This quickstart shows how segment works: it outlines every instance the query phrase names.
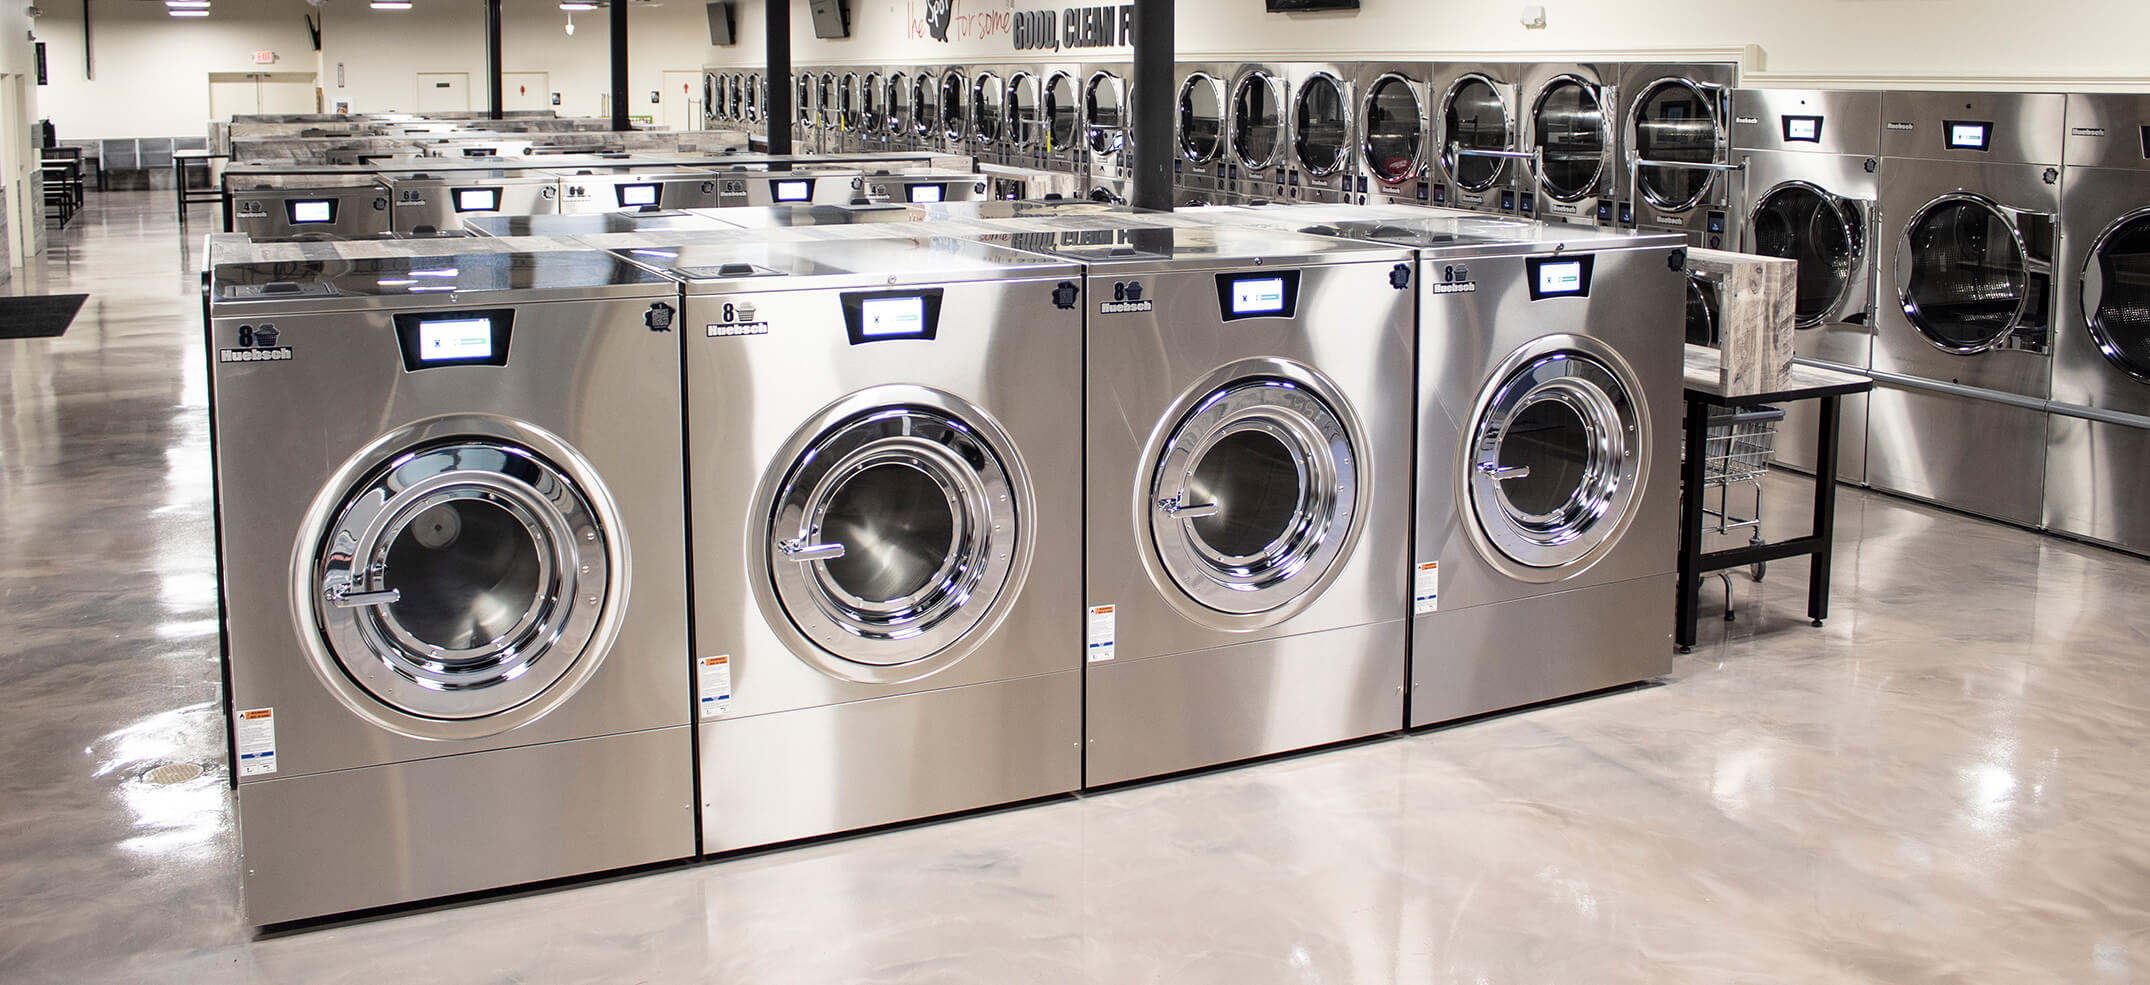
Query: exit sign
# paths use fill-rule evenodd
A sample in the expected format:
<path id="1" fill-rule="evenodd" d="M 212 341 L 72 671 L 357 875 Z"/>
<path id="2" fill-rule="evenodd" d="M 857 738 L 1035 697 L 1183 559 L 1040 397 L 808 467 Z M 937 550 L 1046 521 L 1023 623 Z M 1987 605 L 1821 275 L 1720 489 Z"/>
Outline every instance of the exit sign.
<path id="1" fill-rule="evenodd" d="M 257 64 L 266 65 L 275 63 L 277 55 L 272 51 L 268 50 L 261 50 L 253 53 L 253 61 Z"/>

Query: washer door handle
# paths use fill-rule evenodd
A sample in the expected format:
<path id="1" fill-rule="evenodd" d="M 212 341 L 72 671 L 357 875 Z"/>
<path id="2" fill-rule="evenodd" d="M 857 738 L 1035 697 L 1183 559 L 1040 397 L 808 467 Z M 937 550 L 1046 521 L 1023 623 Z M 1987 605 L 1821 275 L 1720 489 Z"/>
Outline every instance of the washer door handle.
<path id="1" fill-rule="evenodd" d="M 1176 496 L 1159 501 L 1158 509 L 1170 518 L 1188 520 L 1215 516 L 1221 512 L 1221 507 L 1216 503 L 1191 505 L 1183 505 L 1180 498 Z"/>
<path id="2" fill-rule="evenodd" d="M 832 560 L 843 557 L 846 552 L 845 544 L 834 542 L 815 544 L 805 544 L 802 539 L 790 539 L 779 544 L 779 549 L 788 560 L 800 563 Z"/>
<path id="3" fill-rule="evenodd" d="M 348 582 L 329 589 L 328 600 L 334 607 L 345 609 L 375 607 L 394 604 L 400 601 L 400 590 L 392 588 L 380 591 L 364 592 L 350 592 Z"/>
<path id="4" fill-rule="evenodd" d="M 1477 466 L 1478 471 L 1486 475 L 1496 482 L 1526 478 L 1530 475 L 1531 469 L 1527 466 L 1501 466 L 1494 463 L 1482 463 Z"/>

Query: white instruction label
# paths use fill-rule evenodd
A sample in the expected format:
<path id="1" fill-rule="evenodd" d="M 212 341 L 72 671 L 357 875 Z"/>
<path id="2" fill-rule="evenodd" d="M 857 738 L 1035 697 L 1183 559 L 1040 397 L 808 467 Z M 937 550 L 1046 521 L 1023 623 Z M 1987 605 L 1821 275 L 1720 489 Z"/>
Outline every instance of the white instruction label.
<path id="1" fill-rule="evenodd" d="M 1098 605 L 1087 608 L 1088 620 L 1086 662 L 1111 661 L 1115 655 L 1116 619 L 1116 605 Z"/>
<path id="2" fill-rule="evenodd" d="M 701 658 L 698 662 L 698 704 L 701 718 L 720 717 L 728 711 L 732 698 L 731 673 L 728 654 Z"/>
<path id="3" fill-rule="evenodd" d="M 239 775 L 243 777 L 274 774 L 277 770 L 275 724 L 272 707 L 238 711 L 235 716 L 236 730 L 235 744 L 239 761 Z"/>
<path id="4" fill-rule="evenodd" d="M 1413 589 L 1413 600 L 1412 611 L 1414 615 L 1432 613 L 1438 611 L 1438 561 L 1418 563 L 1415 567 Z"/>

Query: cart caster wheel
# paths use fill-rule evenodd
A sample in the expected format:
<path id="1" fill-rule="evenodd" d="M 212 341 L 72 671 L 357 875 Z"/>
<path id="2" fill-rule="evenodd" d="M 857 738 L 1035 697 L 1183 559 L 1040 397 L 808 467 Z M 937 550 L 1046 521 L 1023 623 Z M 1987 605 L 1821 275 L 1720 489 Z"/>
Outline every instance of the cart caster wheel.
<path id="1" fill-rule="evenodd" d="M 1751 577 L 1753 581 L 1760 582 L 1764 579 L 1767 569 L 1767 562 L 1761 562 L 1752 566 L 1751 571 Z"/>

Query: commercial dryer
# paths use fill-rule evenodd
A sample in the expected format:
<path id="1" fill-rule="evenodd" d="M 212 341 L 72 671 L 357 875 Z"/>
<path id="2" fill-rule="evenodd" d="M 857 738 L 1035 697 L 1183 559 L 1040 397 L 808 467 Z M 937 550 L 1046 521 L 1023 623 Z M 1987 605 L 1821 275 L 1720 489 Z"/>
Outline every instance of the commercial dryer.
<path id="1" fill-rule="evenodd" d="M 1736 210 L 1744 216 L 1742 251 L 1797 261 L 1794 347 L 1797 355 L 1840 371 L 1863 374 L 1870 367 L 1876 321 L 1874 276 L 1879 220 L 1877 176 L 1881 137 L 1881 94 L 1873 91 L 1762 90 L 1740 89 L 1733 92 L 1733 148 L 1746 165 L 1744 198 Z M 1811 473 L 1815 467 L 1818 400 L 1787 403 L 1772 459 Z M 1840 402 L 1838 476 L 1847 482 L 1865 482 L 1867 395 L 1857 393 Z"/>
<path id="2" fill-rule="evenodd" d="M 1445 217 L 1340 225 L 1336 233 L 1413 247 L 1420 251 L 1415 525 L 1412 537 L 1410 726 L 1422 726 L 1644 680 L 1670 672 L 1672 649 L 1666 609 L 1675 584 L 1682 392 L 1681 356 L 1666 330 L 1681 319 L 1684 243 L 1678 236 Z"/>
<path id="3" fill-rule="evenodd" d="M 1409 250 L 1251 229 L 1160 227 L 1118 230 L 1054 254 L 1083 262 L 1088 333 L 1085 784 L 1094 787 L 1394 730 L 1401 719 L 1413 300 Z"/>
<path id="4" fill-rule="evenodd" d="M 685 857 L 695 848 L 687 703 L 681 692 L 688 657 L 676 286 L 600 251 L 558 251 L 216 266 L 207 282 L 212 424 L 230 718 L 249 921 L 270 924 Z"/>
<path id="5" fill-rule="evenodd" d="M 1607 64 L 1543 63 L 1526 66 L 1521 77 L 1520 100 L 1523 131 L 1519 148 L 1529 154 L 1521 190 L 1534 196 L 1532 216 L 1543 220 L 1585 225 L 1612 226 L 1617 223 L 1617 204 L 1624 175 L 1619 143 L 1621 104 L 1618 91 L 1619 67 Z"/>
<path id="6" fill-rule="evenodd" d="M 970 70 L 969 94 L 971 155 L 980 163 L 1006 163 L 1012 159 L 1009 147 L 1009 125 L 1006 87 L 1013 67 L 998 65 L 973 65 Z"/>
<path id="7" fill-rule="evenodd" d="M 1221 205 L 1258 199 L 1286 200 L 1286 175 L 1291 169 L 1288 129 L 1289 89 L 1282 65 L 1246 64 L 1235 67 L 1231 79 L 1227 120 L 1229 136 Z"/>
<path id="8" fill-rule="evenodd" d="M 1428 204 L 1431 200 L 1432 170 L 1433 98 L 1430 88 L 1433 66 L 1427 63 L 1371 62 L 1356 66 L 1354 88 L 1360 98 L 1357 133 L 1361 177 L 1368 180 L 1367 201 L 1379 204 Z"/>
<path id="9" fill-rule="evenodd" d="M 1044 129 L 1039 167 L 1087 177 L 1088 153 L 1082 130 L 1081 66 L 1074 64 L 1048 64 L 1039 67 L 1041 79 L 1041 116 Z"/>
<path id="10" fill-rule="evenodd" d="M 1005 133 L 1002 153 L 996 162 L 981 162 L 981 169 L 987 166 L 1003 166 L 1012 168 L 1035 169 L 1042 167 L 1045 135 L 1044 80 L 1036 65 L 1012 66 L 1004 83 Z"/>
<path id="11" fill-rule="evenodd" d="M 1442 175 L 1433 192 L 1432 203 L 1483 212 L 1513 214 L 1519 210 L 1517 187 L 1529 156 L 1518 149 L 1520 132 L 1518 79 L 1521 65 L 1485 63 L 1443 63 L 1433 85 L 1439 93 L 1433 144 Z"/>
<path id="12" fill-rule="evenodd" d="M 2062 252 L 2056 275 L 2058 294 L 2043 517 L 2049 530 L 2150 555 L 2150 507 L 2139 490 L 2150 461 L 2150 99 L 2140 95 L 2068 95 L 2067 144 L 2061 223 Z"/>
<path id="13" fill-rule="evenodd" d="M 1228 152 L 1226 128 L 1229 66 L 1219 63 L 1182 63 L 1176 66 L 1175 77 L 1180 80 L 1175 107 L 1175 190 L 1191 196 L 1214 199 L 1223 191 Z"/>
<path id="14" fill-rule="evenodd" d="M 2053 282 L 2066 99 L 2058 94 L 1886 93 L 1882 96 L 1880 290 L 1872 367 L 1877 386 L 1869 396 L 1867 480 L 1876 488 L 2027 526 L 2041 523 L 2055 300 Z"/>
<path id="15" fill-rule="evenodd" d="M 1332 203 L 1363 202 L 1356 152 L 1358 136 L 1351 67 L 1333 63 L 1290 63 L 1284 66 L 1286 81 L 1291 90 L 1290 131 L 1291 168 L 1286 173 L 1286 197 L 1303 201 Z"/>
<path id="16" fill-rule="evenodd" d="M 969 155 L 974 151 L 970 141 L 972 122 L 970 106 L 971 82 L 967 68 L 962 66 L 946 66 L 941 69 L 935 81 L 937 106 L 936 116 L 937 130 L 930 136 L 933 145 L 947 153 Z"/>
<path id="17" fill-rule="evenodd" d="M 639 250 L 630 255 L 682 280 L 695 608 L 695 705 L 699 710 L 703 851 L 716 853 L 1073 791 L 1080 784 L 1082 463 L 1080 271 L 1071 264 L 954 239 L 898 238 Z"/>
<path id="18" fill-rule="evenodd" d="M 1620 138 L 1625 161 L 1623 202 L 1618 209 L 1618 225 L 1685 234 L 1692 245 L 1725 250 L 1740 242 L 1733 205 L 1741 195 L 1742 166 L 1734 160 L 1730 142 L 1730 95 L 1734 73 L 1731 66 L 1641 64 L 1629 66 L 1621 84 L 1621 98 L 1628 101 Z"/>
<path id="19" fill-rule="evenodd" d="M 1087 172 L 1091 186 L 1089 196 L 1099 200 L 1126 199 L 1132 172 L 1129 66 L 1125 62 L 1082 65 L 1081 86 L 1082 136 L 1087 154 Z"/>

